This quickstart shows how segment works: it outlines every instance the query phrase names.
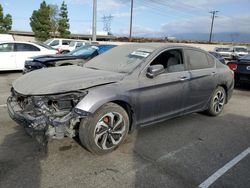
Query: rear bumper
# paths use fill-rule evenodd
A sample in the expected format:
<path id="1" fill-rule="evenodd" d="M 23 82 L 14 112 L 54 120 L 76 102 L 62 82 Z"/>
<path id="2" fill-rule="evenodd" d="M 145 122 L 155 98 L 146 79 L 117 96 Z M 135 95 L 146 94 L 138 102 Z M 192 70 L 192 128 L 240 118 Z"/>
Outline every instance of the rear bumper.
<path id="1" fill-rule="evenodd" d="M 244 73 L 239 73 L 235 72 L 235 81 L 238 82 L 246 82 L 250 83 L 250 74 Z"/>

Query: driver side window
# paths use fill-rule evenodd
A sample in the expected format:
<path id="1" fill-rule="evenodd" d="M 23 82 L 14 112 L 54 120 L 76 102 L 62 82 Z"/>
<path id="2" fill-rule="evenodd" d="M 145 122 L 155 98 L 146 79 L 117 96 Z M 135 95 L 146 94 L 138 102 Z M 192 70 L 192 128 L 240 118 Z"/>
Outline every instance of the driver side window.
<path id="1" fill-rule="evenodd" d="M 182 50 L 180 49 L 172 49 L 163 52 L 154 59 L 150 65 L 150 66 L 160 64 L 161 66 L 162 64 L 164 68 L 166 73 L 178 72 L 185 71 L 185 67 L 183 61 Z"/>

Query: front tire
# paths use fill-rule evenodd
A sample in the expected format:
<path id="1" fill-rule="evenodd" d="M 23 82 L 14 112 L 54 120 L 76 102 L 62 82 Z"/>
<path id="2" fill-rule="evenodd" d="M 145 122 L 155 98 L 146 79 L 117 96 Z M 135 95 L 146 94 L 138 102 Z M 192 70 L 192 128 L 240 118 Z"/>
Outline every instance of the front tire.
<path id="1" fill-rule="evenodd" d="M 81 121 L 79 129 L 79 137 L 81 142 L 83 146 L 91 152 L 99 155 L 111 152 L 117 148 L 124 140 L 128 133 L 129 127 L 129 118 L 127 112 L 120 106 L 114 103 L 107 103 L 97 110 L 93 115 L 86 118 Z"/>
<path id="2" fill-rule="evenodd" d="M 214 116 L 218 116 L 222 111 L 224 107 L 226 100 L 226 93 L 224 88 L 220 86 L 214 91 L 209 103 L 209 107 L 206 112 L 209 115 Z"/>

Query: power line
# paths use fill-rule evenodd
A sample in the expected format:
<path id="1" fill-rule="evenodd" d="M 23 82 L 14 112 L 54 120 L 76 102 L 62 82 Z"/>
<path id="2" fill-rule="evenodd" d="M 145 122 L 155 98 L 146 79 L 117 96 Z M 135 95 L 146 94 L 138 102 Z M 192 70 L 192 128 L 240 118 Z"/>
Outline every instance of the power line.
<path id="1" fill-rule="evenodd" d="M 210 32 L 209 41 L 210 43 L 212 39 L 212 35 L 214 23 L 214 18 L 218 16 L 215 15 L 220 11 L 210 11 L 212 12 L 208 12 L 212 14 L 212 20 Z"/>
<path id="2" fill-rule="evenodd" d="M 154 5 L 158 5 L 158 8 L 162 7 L 161 8 L 161 13 L 166 13 L 166 8 L 175 11 L 180 12 L 178 13 L 187 16 L 197 16 L 197 9 L 198 10 L 200 9 L 201 11 L 201 8 L 197 6 L 197 7 L 181 3 L 180 1 L 179 4 L 174 5 L 169 2 L 157 0 L 143 0 L 145 4 L 145 2 L 152 5 L 149 8 L 154 9 L 157 7 L 153 6 Z M 183 9 L 187 9 L 185 8 L 190 7 L 190 10 L 192 7 L 193 11 L 195 9 L 196 11 L 194 12 L 195 11 L 189 12 L 191 11 L 185 11 L 184 13 Z M 168 17 L 172 15 L 170 14 L 168 14 Z M 204 11 L 202 8 L 202 12 Z M 183 10 L 180 10 L 181 9 Z"/>

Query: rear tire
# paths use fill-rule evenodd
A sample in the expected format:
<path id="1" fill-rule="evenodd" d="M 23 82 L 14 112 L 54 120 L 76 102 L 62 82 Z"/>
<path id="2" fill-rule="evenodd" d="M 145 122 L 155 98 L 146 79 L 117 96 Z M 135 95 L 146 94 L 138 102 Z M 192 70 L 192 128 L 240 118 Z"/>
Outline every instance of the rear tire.
<path id="1" fill-rule="evenodd" d="M 227 98 L 225 90 L 223 87 L 219 86 L 220 87 L 217 87 L 215 91 L 214 91 L 212 96 L 210 100 L 208 109 L 206 110 L 206 114 L 210 115 L 211 116 L 218 116 L 222 111 L 224 107 L 226 100 L 226 96 Z"/>
<path id="2" fill-rule="evenodd" d="M 85 148 L 91 152 L 99 155 L 104 154 L 111 152 L 117 148 L 123 142 L 126 137 L 128 133 L 129 127 L 129 118 L 127 112 L 120 106 L 114 103 L 107 103 L 98 109 L 93 115 L 81 120 L 79 131 L 79 137 L 82 144 Z"/>

